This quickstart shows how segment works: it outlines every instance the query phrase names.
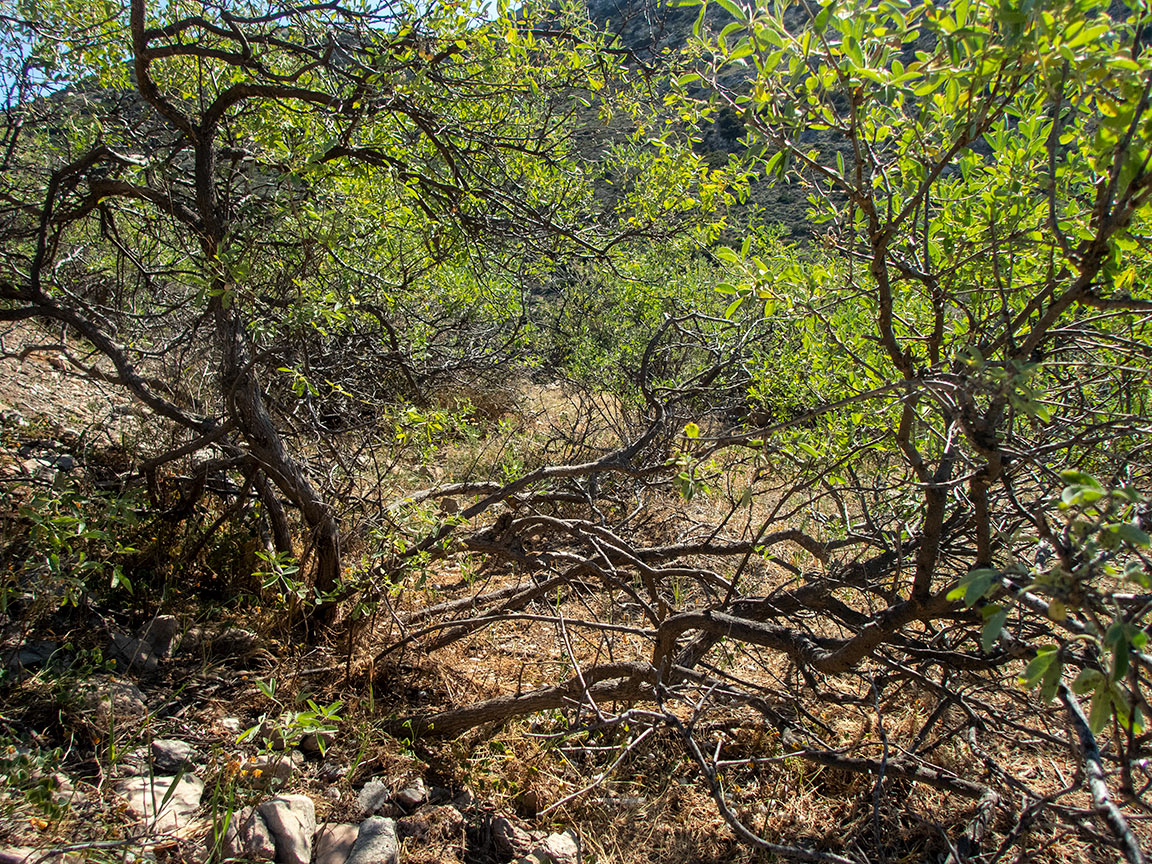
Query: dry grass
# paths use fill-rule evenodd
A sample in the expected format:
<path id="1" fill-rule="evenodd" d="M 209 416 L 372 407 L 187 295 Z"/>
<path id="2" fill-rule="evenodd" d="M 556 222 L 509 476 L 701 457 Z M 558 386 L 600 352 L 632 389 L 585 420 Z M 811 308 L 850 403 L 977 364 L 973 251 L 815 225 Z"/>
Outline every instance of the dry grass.
<path id="1" fill-rule="evenodd" d="M 697 766 L 666 722 L 620 758 L 645 727 L 643 720 L 599 727 L 577 706 L 466 733 L 455 741 L 407 740 L 388 723 L 390 717 L 429 713 L 550 686 L 607 659 L 647 660 L 652 646 L 645 638 L 539 621 L 511 620 L 483 629 L 428 656 L 418 641 L 376 668 L 366 661 L 404 634 L 397 621 L 433 604 L 498 589 L 527 579 L 507 563 L 457 551 L 408 573 L 399 587 L 384 587 L 372 615 L 352 629 L 353 657 L 344 657 L 346 632 L 322 655 L 289 640 L 280 609 L 251 607 L 246 624 L 285 641 L 260 677 L 276 677 L 285 693 L 311 692 L 320 702 L 343 701 L 341 739 L 326 759 L 346 768 L 335 780 L 310 767 L 294 786 L 314 796 L 322 822 L 353 817 L 356 787 L 370 777 L 424 773 L 453 790 L 468 785 L 491 813 L 515 812 L 541 829 L 573 828 L 581 835 L 588 861 L 628 864 L 764 860 L 738 841 L 718 813 Z M 907 681 L 888 684 L 892 669 L 876 662 L 813 689 L 779 653 L 726 641 L 708 655 L 714 674 L 744 682 L 846 757 L 880 759 L 912 750 L 955 775 L 1019 792 L 997 772 L 1015 777 L 1038 795 L 1054 794 L 1079 770 L 1067 748 L 1052 741 L 1067 736 L 1063 714 L 1014 685 L 1021 666 L 955 677 L 944 684 L 995 720 L 979 732 L 975 751 L 964 734 L 970 721 L 957 704 L 938 715 L 940 689 Z M 675 717 L 694 720 L 701 748 L 728 761 L 721 778 L 732 808 L 748 826 L 772 842 L 849 853 L 857 849 L 895 861 L 919 861 L 946 850 L 944 833 L 957 838 L 976 811 L 971 800 L 890 776 L 878 788 L 875 776 L 819 765 L 792 754 L 761 715 L 735 705 L 714 703 L 697 712 L 689 701 L 706 695 L 687 687 L 663 706 Z M 355 492 L 397 499 L 440 483 L 508 478 L 543 463 L 586 461 L 619 444 L 636 419 L 615 399 L 519 381 L 509 395 L 478 409 L 477 435 L 439 442 L 431 468 L 416 451 L 371 450 L 376 480 L 360 477 Z M 665 488 L 646 490 L 636 542 L 651 545 L 694 539 L 727 518 L 732 534 L 779 514 L 789 488 L 786 476 L 759 477 L 770 490 L 735 508 L 758 467 L 747 461 L 719 463 L 713 493 L 685 502 Z M 255 672 L 225 675 L 205 671 L 180 683 L 181 722 L 200 730 L 219 755 L 209 779 L 243 799 L 256 791 L 229 767 L 228 736 L 218 725 L 222 714 L 236 715 L 246 727 L 277 708 L 255 692 Z M 1114 853 L 1078 832 L 1074 822 L 1044 814 L 1010 855 L 1018 861 L 1115 861 Z M 646 626 L 645 620 L 620 592 L 587 588 L 557 594 L 527 610 L 536 614 Z M 818 572 L 820 563 L 802 550 L 775 550 L 783 562 L 754 557 L 741 587 L 762 594 L 797 581 L 792 569 Z M 446 517 L 429 503 L 395 518 L 415 536 Z M 125 825 L 107 800 L 92 831 L 114 834 Z M 687 579 L 678 597 L 682 609 L 710 601 L 699 585 Z M 45 833 L 28 822 L 0 837 L 6 842 L 43 840 Z M 5 714 L 46 702 L 32 681 Z M 826 501 L 823 510 L 785 510 L 791 525 L 829 516 Z M 440 403 L 460 411 L 473 399 L 467 393 L 447 393 Z M 81 826 L 64 820 L 47 829 L 60 838 L 75 836 Z M 1071 809 L 1091 806 L 1083 792 L 1061 799 Z M 1003 813 L 993 827 L 998 841 L 1014 827 Z M 696 561 L 730 577 L 732 561 Z M 842 637 L 839 629 L 811 620 L 814 633 Z M 1146 843 L 1152 838 L 1147 822 L 1137 819 L 1134 828 Z M 610 717 L 628 707 L 609 703 L 599 707 Z M 470 527 L 483 529 L 494 518 L 486 515 Z M 376 538 L 365 538 L 360 549 L 371 552 Z M 603 781 L 580 793 L 605 771 Z M 536 538 L 542 547 L 558 538 Z"/>

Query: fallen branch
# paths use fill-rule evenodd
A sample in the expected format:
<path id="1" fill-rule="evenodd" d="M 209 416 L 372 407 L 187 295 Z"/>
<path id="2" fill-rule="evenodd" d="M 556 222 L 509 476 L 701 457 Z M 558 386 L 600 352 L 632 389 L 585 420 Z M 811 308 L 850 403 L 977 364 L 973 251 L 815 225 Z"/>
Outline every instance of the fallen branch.
<path id="1" fill-rule="evenodd" d="M 1096 809 L 1119 842 L 1122 851 L 1129 864 L 1146 864 L 1146 858 L 1123 814 L 1111 800 L 1097 743 L 1078 700 L 1066 684 L 1061 683 L 1059 690 L 1060 700 L 1067 710 L 1070 725 L 1076 734 L 1085 769 L 1088 786 Z"/>

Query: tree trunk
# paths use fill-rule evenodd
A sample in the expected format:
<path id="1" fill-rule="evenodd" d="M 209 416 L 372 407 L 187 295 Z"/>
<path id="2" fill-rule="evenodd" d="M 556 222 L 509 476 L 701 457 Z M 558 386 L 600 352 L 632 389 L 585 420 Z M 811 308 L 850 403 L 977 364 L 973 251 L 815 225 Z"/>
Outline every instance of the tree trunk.
<path id="1" fill-rule="evenodd" d="M 217 334 L 222 351 L 221 388 L 229 415 L 252 456 L 268 479 L 300 510 L 315 546 L 317 565 L 314 580 L 315 589 L 321 595 L 330 593 L 338 584 L 341 572 L 341 559 L 338 522 L 333 511 L 299 465 L 288 452 L 265 403 L 247 344 L 243 322 L 217 299 L 215 313 Z M 322 603 L 316 610 L 323 618 L 331 617 L 335 603 Z"/>

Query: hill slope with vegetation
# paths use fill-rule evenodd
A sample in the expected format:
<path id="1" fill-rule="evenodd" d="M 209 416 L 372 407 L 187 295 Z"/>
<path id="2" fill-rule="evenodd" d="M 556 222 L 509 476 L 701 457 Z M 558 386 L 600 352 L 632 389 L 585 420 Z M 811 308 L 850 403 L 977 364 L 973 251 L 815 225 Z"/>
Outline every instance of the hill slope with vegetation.
<path id="1" fill-rule="evenodd" d="M 0 618 L 0 856 L 15 861 L 74 858 L 365 864 L 377 861 L 871 861 L 1145 860 L 1150 599 L 1148 214 L 1152 185 L 1152 80 L 1145 9 L 1081 0 L 1056 8 L 1014 3 L 638 4 L 482 10 L 474 5 L 84 2 L 6 5 L 0 28 L 5 123 L 0 171 L 0 374 L 3 378 Z"/>

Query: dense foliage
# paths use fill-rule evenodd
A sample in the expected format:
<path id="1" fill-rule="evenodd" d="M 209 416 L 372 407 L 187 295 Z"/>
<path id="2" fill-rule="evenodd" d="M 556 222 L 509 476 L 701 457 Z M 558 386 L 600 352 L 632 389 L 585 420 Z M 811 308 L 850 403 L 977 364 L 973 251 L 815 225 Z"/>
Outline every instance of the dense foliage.
<path id="1" fill-rule="evenodd" d="M 446 560 L 491 568 L 506 584 L 399 618 L 371 669 L 412 644 L 435 653 L 482 630 L 530 621 L 574 674 L 565 682 L 396 720 L 407 737 L 457 737 L 486 722 L 568 708 L 556 736 L 619 729 L 621 758 L 659 729 L 682 744 L 738 838 L 796 860 L 855 861 L 909 851 L 880 831 L 887 776 L 949 795 L 937 822 L 950 860 L 996 860 L 1020 845 L 1042 812 L 1140 862 L 1142 841 L 1108 788 L 1117 779 L 1126 805 L 1144 808 L 1150 593 L 1148 204 L 1152 188 L 1152 60 L 1144 49 L 1149 12 L 1142 4 L 989 2 L 700 5 L 692 39 L 638 52 L 596 31 L 582 9 L 500 10 L 491 20 L 467 3 L 369 6 L 191 3 L 99 5 L 58 1 L 8 10 L 5 160 L 0 167 L 1 320 L 51 322 L 75 368 L 130 390 L 168 430 L 119 477 L 149 495 L 145 519 L 201 520 L 183 551 L 194 562 L 225 523 L 269 534 L 256 552 L 261 591 L 305 621 L 365 616 Z M 126 512 L 55 490 L 30 505 L 26 563 L 4 590 L 78 603 L 91 572 L 121 590 L 137 583 L 129 538 L 89 528 L 87 512 Z M 754 832 L 747 817 L 761 773 L 782 754 L 857 775 L 876 775 L 869 836 L 780 843 Z M 1068 744 L 1081 771 L 1062 789 L 1041 789 L 999 752 L 1021 753 L 1023 735 L 1047 747 Z M 791 247 L 754 190 L 777 181 L 808 196 L 811 242 Z M 574 400 L 542 409 L 546 424 L 516 426 L 517 386 L 565 379 Z M 776 750 L 748 760 L 721 758 L 725 722 L 771 727 Z M 851 742 L 835 742 L 815 706 L 855 707 L 877 723 Z M 909 728 L 885 731 L 885 709 L 901 697 L 933 706 Z M 164 505 L 161 479 L 178 468 L 179 506 Z M 1047 704 L 1058 697 L 1067 729 L 1057 736 Z M 718 124 L 724 140 L 738 155 L 709 152 Z"/>

